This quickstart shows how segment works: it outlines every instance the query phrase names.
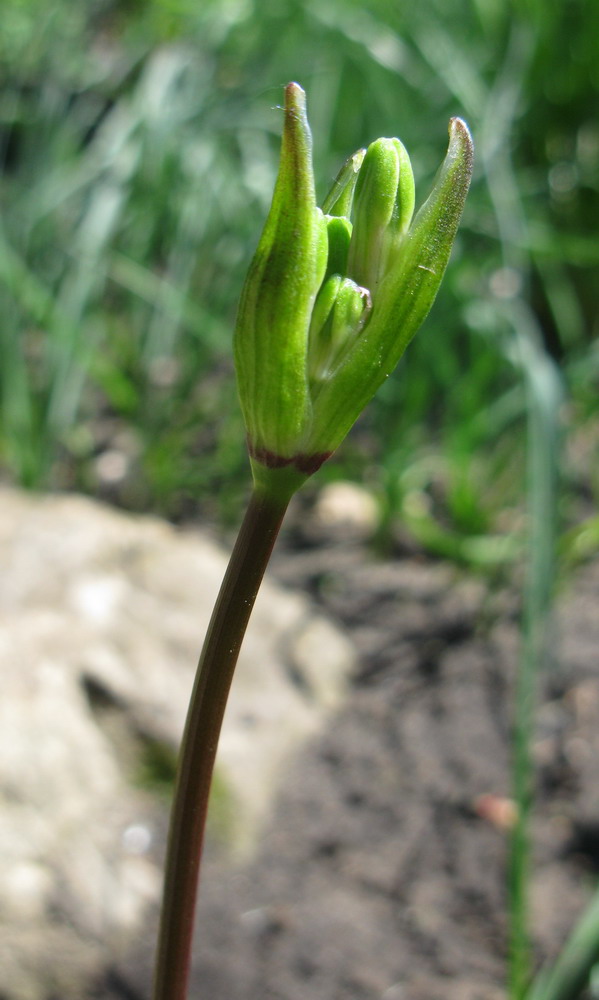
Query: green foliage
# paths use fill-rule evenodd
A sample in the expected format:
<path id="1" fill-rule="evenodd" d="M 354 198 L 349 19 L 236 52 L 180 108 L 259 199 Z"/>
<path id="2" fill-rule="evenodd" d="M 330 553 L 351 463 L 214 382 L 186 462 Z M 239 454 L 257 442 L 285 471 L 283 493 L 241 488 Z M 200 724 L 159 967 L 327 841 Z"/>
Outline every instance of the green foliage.
<path id="1" fill-rule="evenodd" d="M 526 1000 L 577 1000 L 583 993 L 590 980 L 591 991 L 590 996 L 594 997 L 598 994 L 596 989 L 599 954 L 599 892 L 596 888 L 590 902 L 569 937 L 554 966 L 542 970 L 535 979 L 526 995 Z"/>
<path id="2" fill-rule="evenodd" d="M 170 745 L 156 740 L 143 737 L 136 748 L 139 755 L 133 777 L 139 786 L 155 793 L 170 797 L 175 780 L 177 757 L 176 753 Z"/>
<path id="3" fill-rule="evenodd" d="M 595 274 L 599 256 L 599 131 L 595 115 L 599 77 L 594 44 L 599 28 L 599 9 L 589 0 L 553 5 L 485 0 L 393 5 L 377 0 L 365 6 L 351 0 L 258 4 L 248 0 L 196 4 L 185 0 L 100 0 L 74 5 L 67 0 L 7 0 L 0 15 L 0 138 L 2 218 L 0 225 L 0 460 L 7 473 L 22 483 L 84 487 L 133 506 L 157 508 L 176 518 L 200 505 L 214 513 L 215 496 L 231 516 L 248 474 L 240 418 L 232 387 L 231 336 L 242 280 L 265 217 L 275 178 L 282 84 L 295 77 L 307 89 L 315 146 L 318 195 L 321 199 L 347 152 L 382 134 L 399 134 L 410 149 L 419 192 L 426 191 L 441 155 L 448 117 L 462 113 L 472 127 L 478 150 L 475 180 L 445 286 L 423 331 L 325 475 L 363 476 L 376 491 L 390 532 L 397 516 L 419 523 L 423 541 L 452 535 L 458 548 L 495 552 L 501 535 L 517 526 L 525 477 L 526 367 L 549 353 L 558 367 L 572 401 L 565 418 L 593 423 L 597 414 Z M 572 520 L 580 516 L 576 498 L 590 488 L 576 472 L 569 478 Z"/>

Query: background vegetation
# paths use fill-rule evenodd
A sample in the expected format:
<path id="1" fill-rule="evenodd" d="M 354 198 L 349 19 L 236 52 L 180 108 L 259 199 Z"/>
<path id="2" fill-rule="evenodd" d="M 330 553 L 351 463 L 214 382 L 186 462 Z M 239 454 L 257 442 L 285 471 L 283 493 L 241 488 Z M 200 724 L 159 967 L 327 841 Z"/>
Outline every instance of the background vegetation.
<path id="1" fill-rule="evenodd" d="M 542 506 L 551 492 L 560 423 L 566 442 L 561 517 L 567 554 L 577 558 L 596 547 L 599 431 L 596 289 L 599 239 L 598 5 L 591 0 L 547 4 L 538 0 L 428 0 L 422 3 L 339 0 L 98 0 L 4 0 L 0 17 L 0 194 L 0 467 L 4 477 L 31 487 L 79 488 L 178 519 L 197 515 L 234 518 L 247 484 L 247 464 L 232 372 L 231 334 L 240 287 L 270 200 L 278 153 L 281 87 L 295 78 L 307 89 L 321 194 L 347 154 L 380 134 L 398 134 L 411 152 L 421 202 L 445 150 L 447 120 L 456 113 L 468 119 L 477 145 L 476 176 L 452 265 L 433 313 L 405 359 L 320 480 L 339 476 L 361 479 L 379 496 L 383 536 L 399 521 L 432 550 L 488 567 L 511 557 L 520 537 L 526 469 Z"/>

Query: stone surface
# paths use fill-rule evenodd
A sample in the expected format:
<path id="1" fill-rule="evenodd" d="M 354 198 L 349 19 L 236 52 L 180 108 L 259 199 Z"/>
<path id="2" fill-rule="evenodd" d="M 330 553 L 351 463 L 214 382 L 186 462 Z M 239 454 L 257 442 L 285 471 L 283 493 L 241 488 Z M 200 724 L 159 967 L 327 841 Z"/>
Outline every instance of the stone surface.
<path id="1" fill-rule="evenodd" d="M 156 802 L 132 781 L 145 746 L 178 746 L 198 654 L 228 556 L 200 533 L 179 531 L 156 519 L 127 516 L 77 496 L 35 497 L 4 489 L 0 494 L 0 656 L 3 692 L 0 708 L 0 952 L 3 1000 L 40 1000 L 49 996 L 81 997 L 81 982 L 92 977 L 109 951 L 122 950 L 142 925 L 148 908 L 158 900 L 161 875 L 151 852 Z M 226 800 L 227 831 L 236 847 L 248 850 L 255 839 L 284 765 L 293 750 L 321 727 L 328 713 L 341 701 L 354 658 L 346 639 L 302 597 L 266 581 L 259 597 L 233 686 L 218 757 L 219 800 Z"/>
<path id="2" fill-rule="evenodd" d="M 352 482 L 339 481 L 323 486 L 316 501 L 314 512 L 315 519 L 329 531 L 340 528 L 354 537 L 367 539 L 373 536 L 379 522 L 379 512 L 375 498 L 368 490 Z"/>

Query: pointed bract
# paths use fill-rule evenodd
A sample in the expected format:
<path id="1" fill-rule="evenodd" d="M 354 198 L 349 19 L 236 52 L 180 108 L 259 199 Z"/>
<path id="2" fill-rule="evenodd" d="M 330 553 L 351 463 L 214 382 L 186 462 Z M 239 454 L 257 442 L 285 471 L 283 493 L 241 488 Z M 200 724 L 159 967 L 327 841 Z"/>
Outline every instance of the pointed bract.
<path id="1" fill-rule="evenodd" d="M 312 161 L 312 140 L 306 115 L 304 91 L 296 84 L 290 83 L 285 92 L 285 117 L 279 173 L 269 215 L 242 292 L 234 341 L 235 360 L 239 392 L 251 450 L 271 452 L 282 457 L 292 457 L 310 424 L 311 407 L 306 366 L 307 347 L 312 308 L 326 269 L 327 251 L 326 225 L 321 211 L 316 206 Z"/>
<path id="2" fill-rule="evenodd" d="M 345 162 L 336 178 L 330 191 L 323 202 L 322 209 L 325 214 L 335 216 L 344 216 L 349 219 L 351 214 L 355 189 L 360 169 L 367 149 L 360 149 Z"/>

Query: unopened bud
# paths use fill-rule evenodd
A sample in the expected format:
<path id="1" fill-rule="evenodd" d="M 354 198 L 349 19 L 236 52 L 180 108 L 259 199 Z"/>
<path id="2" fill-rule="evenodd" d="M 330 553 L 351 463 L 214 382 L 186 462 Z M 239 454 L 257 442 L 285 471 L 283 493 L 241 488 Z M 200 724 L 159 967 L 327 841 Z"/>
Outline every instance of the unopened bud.
<path id="1" fill-rule="evenodd" d="M 338 275 L 333 275 L 325 281 L 317 298 L 312 316 L 309 341 L 308 370 L 310 378 L 316 381 L 334 377 L 334 372 L 363 329 L 371 310 L 371 300 L 368 290 L 355 284 L 352 280 Z"/>
<path id="2" fill-rule="evenodd" d="M 328 250 L 328 256 L 325 279 L 334 274 L 341 275 L 346 274 L 348 256 L 352 232 L 352 224 L 347 218 L 327 215 L 325 217 L 327 230 Z"/>
<path id="3" fill-rule="evenodd" d="M 311 155 L 311 138 L 305 111 L 305 94 L 296 83 L 286 87 L 285 118 L 280 168 L 270 213 L 244 285 L 235 335 L 235 357 L 239 393 L 244 415 L 256 489 L 288 498 L 336 449 L 362 410 L 394 367 L 426 316 L 436 296 L 460 220 L 472 170 L 472 140 L 464 121 L 451 119 L 449 149 L 430 196 L 413 220 L 414 182 L 408 154 L 399 139 L 380 139 L 348 159 L 324 204 L 326 215 L 316 206 Z"/>
<path id="4" fill-rule="evenodd" d="M 374 293 L 378 284 L 385 275 L 402 236 L 409 228 L 414 208 L 415 192 L 413 175 L 410 160 L 404 146 L 398 139 L 380 138 L 369 146 L 361 168 L 354 197 L 353 220 L 353 232 L 348 261 L 348 273 L 356 282 L 367 287 Z"/>

